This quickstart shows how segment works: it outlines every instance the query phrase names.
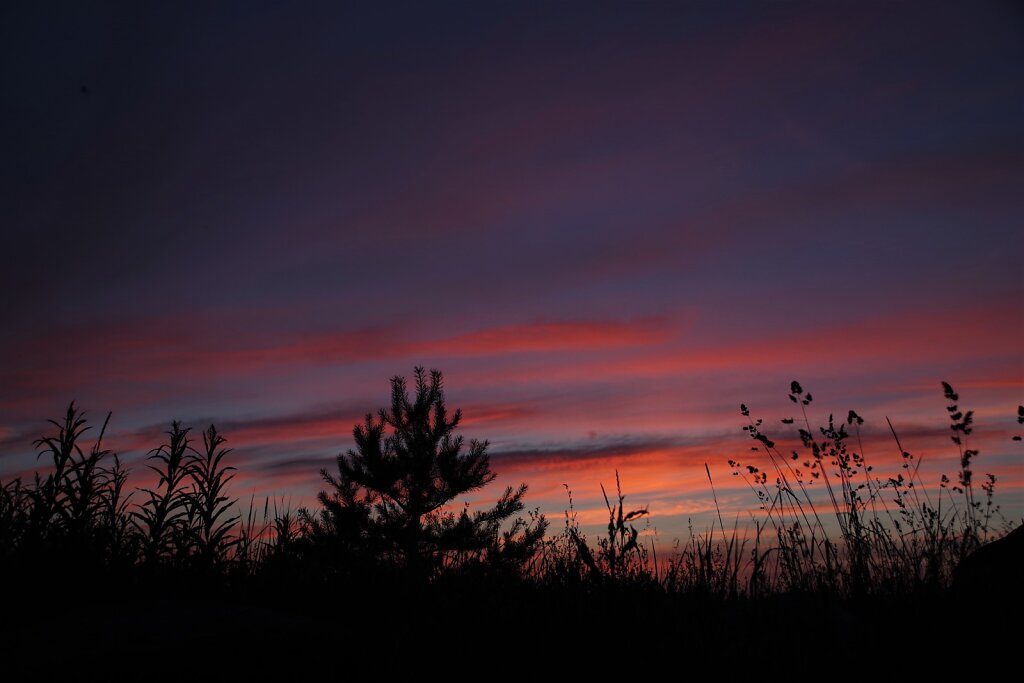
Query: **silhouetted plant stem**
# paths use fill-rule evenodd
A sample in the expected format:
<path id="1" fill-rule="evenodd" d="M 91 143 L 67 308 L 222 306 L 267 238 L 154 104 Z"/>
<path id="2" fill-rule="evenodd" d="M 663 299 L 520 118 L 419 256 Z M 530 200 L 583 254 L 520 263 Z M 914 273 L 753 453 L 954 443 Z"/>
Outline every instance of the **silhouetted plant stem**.
<path id="1" fill-rule="evenodd" d="M 189 450 L 188 428 L 184 428 L 175 420 L 168 434 L 168 442 L 152 450 L 148 459 L 159 464 L 146 466 L 159 477 L 155 489 L 140 489 L 149 497 L 133 514 L 133 522 L 141 537 L 143 555 L 147 564 L 154 565 L 166 559 L 179 559 L 188 553 L 188 548 L 180 547 L 188 541 L 183 531 L 187 526 L 189 508 L 183 485 L 189 473 L 187 457 Z"/>

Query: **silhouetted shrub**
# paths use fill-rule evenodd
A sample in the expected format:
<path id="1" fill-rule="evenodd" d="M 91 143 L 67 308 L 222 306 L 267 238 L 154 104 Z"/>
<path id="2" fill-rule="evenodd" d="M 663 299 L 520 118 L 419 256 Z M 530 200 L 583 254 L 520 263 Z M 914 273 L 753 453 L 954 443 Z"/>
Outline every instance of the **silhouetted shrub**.
<path id="1" fill-rule="evenodd" d="M 508 487 L 493 508 L 470 513 L 465 507 L 458 512 L 445 508 L 457 497 L 485 486 L 496 477 L 490 469 L 486 442 L 471 441 L 466 452 L 463 437 L 454 433 L 462 417 L 459 409 L 449 416 L 443 390 L 441 373 L 435 370 L 428 375 L 419 366 L 415 370 L 415 396 L 410 398 L 404 377 L 392 377 L 391 410 L 382 409 L 376 418 L 370 413 L 353 431 L 356 447 L 337 457 L 338 473 L 320 472 L 330 489 L 318 495 L 322 508 L 317 516 L 307 511 L 303 514 L 313 538 L 322 543 L 333 543 L 340 553 L 367 555 L 403 566 L 412 576 L 429 576 L 444 568 L 460 567 L 469 562 L 521 565 L 530 559 L 546 531 L 546 522 L 540 514 L 529 521 L 518 519 L 502 535 L 501 526 L 524 508 L 522 501 L 528 486 Z"/>

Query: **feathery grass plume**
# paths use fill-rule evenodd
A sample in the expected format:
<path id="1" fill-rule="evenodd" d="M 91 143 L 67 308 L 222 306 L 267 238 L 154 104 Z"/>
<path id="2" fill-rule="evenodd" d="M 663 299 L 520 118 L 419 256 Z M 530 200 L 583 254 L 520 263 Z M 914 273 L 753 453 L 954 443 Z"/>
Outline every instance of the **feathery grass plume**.
<path id="1" fill-rule="evenodd" d="M 776 590 L 801 590 L 847 596 L 934 591 L 948 584 L 953 568 L 976 546 L 989 538 L 1000 509 L 993 502 L 996 477 L 986 474 L 984 506 L 973 497 L 970 464 L 979 452 L 967 448 L 965 438 L 972 432 L 973 412 L 959 410 L 959 397 L 948 383 L 942 382 L 954 433 L 952 439 L 961 451 L 958 485 L 942 474 L 937 491 L 930 492 L 920 474 L 921 460 L 905 449 L 890 419 L 886 419 L 900 456 L 900 472 L 883 479 L 867 461 L 859 431 L 865 420 L 851 409 L 843 425 L 829 415 L 826 425 L 813 429 L 806 409 L 813 401 L 797 381 L 792 383 L 789 399 L 801 408 L 803 426 L 797 428 L 797 438 L 807 452 L 803 459 L 797 451 L 785 459 L 773 441 L 761 432 L 762 420 L 750 421 L 747 406 L 740 406 L 749 423 L 742 428 L 760 444 L 751 450 L 763 454 L 777 478 L 773 489 L 760 465 L 729 461 L 735 476 L 742 477 L 756 494 L 767 525 L 774 529 L 777 540 L 772 568 L 763 566 L 764 554 L 755 554 L 754 572 L 777 576 Z M 817 482 L 823 483 L 839 534 L 831 534 L 810 491 Z M 795 419 L 784 418 L 783 425 L 794 425 Z"/>

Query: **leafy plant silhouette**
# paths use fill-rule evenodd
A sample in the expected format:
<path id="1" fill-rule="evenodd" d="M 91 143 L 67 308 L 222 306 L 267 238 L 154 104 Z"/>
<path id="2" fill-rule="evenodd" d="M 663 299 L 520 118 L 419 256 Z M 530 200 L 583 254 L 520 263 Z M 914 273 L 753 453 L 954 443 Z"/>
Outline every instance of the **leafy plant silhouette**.
<path id="1" fill-rule="evenodd" d="M 128 475 L 116 456 L 101 445 L 110 417 L 109 413 L 96 440 L 86 452 L 80 444 L 83 436 L 90 428 L 84 413 L 71 402 L 62 421 L 48 420 L 56 429 L 56 434 L 39 438 L 33 444 L 40 449 L 36 458 L 48 456 L 53 468 L 44 478 L 36 472 L 34 486 L 25 489 L 16 481 L 4 488 L 4 502 L 0 506 L 10 533 L 20 525 L 20 542 L 39 548 L 45 546 L 51 551 L 75 554 L 80 560 L 89 555 L 90 561 L 101 562 L 124 557 L 131 540 L 126 533 L 125 513 L 129 501 L 123 490 Z M 114 463 L 109 467 L 105 464 L 111 459 Z"/>
<path id="2" fill-rule="evenodd" d="M 238 541 L 229 536 L 240 516 L 228 514 L 238 499 L 231 499 L 226 493 L 227 486 L 234 476 L 231 472 L 236 468 L 222 466 L 221 462 L 231 449 L 220 448 L 226 440 L 217 430 L 213 424 L 203 434 L 203 451 L 192 451 L 188 461 L 189 473 L 192 479 L 191 490 L 184 493 L 194 527 L 195 557 L 201 567 L 209 569 L 224 561 L 229 550 Z"/>
<path id="3" fill-rule="evenodd" d="M 189 428 L 183 428 L 178 421 L 173 421 L 167 442 L 152 450 L 148 459 L 158 464 L 146 466 L 157 475 L 157 482 L 154 489 L 145 488 L 140 490 L 148 497 L 133 514 L 133 522 L 141 541 L 143 556 L 147 563 L 155 564 L 165 560 L 180 560 L 188 553 L 187 534 L 190 523 L 190 508 L 185 483 L 189 473 Z"/>

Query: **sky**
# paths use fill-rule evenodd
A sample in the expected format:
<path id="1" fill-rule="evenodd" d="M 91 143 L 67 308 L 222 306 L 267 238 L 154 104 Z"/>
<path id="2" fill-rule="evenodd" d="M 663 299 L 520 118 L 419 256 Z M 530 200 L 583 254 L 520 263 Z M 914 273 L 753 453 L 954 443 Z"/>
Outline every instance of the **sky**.
<path id="1" fill-rule="evenodd" d="M 1015 412 L 1024 399 L 1024 229 L 1024 13 L 1012 3 L 530 3 L 252 3 L 4 3 L 0 16 L 0 479 L 29 475 L 39 465 L 32 444 L 74 399 L 97 425 L 112 411 L 106 440 L 143 480 L 143 460 L 175 419 L 199 431 L 214 422 L 233 445 L 234 495 L 310 506 L 335 456 L 353 447 L 352 428 L 362 415 L 388 405 L 391 378 L 422 366 L 443 371 L 449 407 L 463 409 L 463 435 L 487 440 L 497 482 L 470 498 L 474 505 L 497 498 L 502 486 L 528 482 L 527 502 L 557 522 L 571 496 L 582 523 L 597 530 L 618 471 L 628 506 L 648 506 L 650 527 L 665 544 L 714 519 L 709 472 L 723 513 L 748 524 L 759 502 L 727 460 L 758 463 L 738 407 L 744 402 L 779 443 L 792 434 L 789 383 L 797 379 L 815 397 L 807 415 L 814 426 L 854 409 L 864 417 L 863 448 L 879 473 L 898 473 L 901 459 L 885 419 L 890 418 L 905 448 L 923 459 L 928 484 L 958 468 L 940 381 L 951 382 L 975 417 L 976 472 L 997 474 L 997 498 L 1011 522 L 1024 517 L 1024 454 Z"/>

